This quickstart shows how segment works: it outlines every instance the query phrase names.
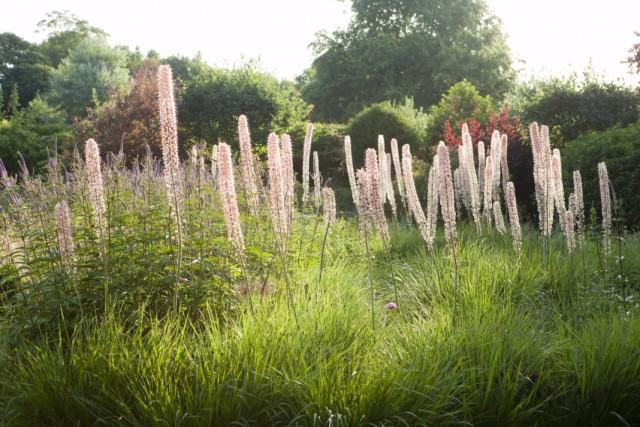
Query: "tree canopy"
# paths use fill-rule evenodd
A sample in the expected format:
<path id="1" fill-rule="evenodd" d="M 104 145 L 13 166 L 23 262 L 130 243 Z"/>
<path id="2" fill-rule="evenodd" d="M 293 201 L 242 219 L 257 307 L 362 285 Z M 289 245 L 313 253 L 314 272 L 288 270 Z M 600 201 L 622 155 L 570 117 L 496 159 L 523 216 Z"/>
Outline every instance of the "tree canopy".
<path id="1" fill-rule="evenodd" d="M 640 94 L 632 89 L 602 80 L 590 70 L 586 70 L 582 80 L 575 73 L 565 78 L 551 78 L 526 82 L 518 84 L 508 100 L 514 112 L 521 117 L 523 125 L 527 126 L 534 121 L 549 126 L 551 142 L 555 147 L 562 147 L 582 134 L 595 131 L 602 131 L 617 125 L 625 126 L 637 121 L 640 116 Z"/>
<path id="2" fill-rule="evenodd" d="M 108 35 L 104 30 L 90 25 L 88 21 L 81 19 L 75 15 L 68 11 L 53 11 L 47 13 L 44 19 L 37 24 L 38 28 L 38 32 L 47 33 L 48 37 L 44 40 L 40 46 L 41 51 L 53 68 L 58 67 L 64 58 L 68 56 L 70 51 L 76 47 L 85 39 L 91 37 L 107 37 Z"/>
<path id="3" fill-rule="evenodd" d="M 51 100 L 61 104 L 70 117 L 84 117 L 87 108 L 95 107 L 96 102 L 103 102 L 110 98 L 128 92 L 130 77 L 127 62 L 128 58 L 127 51 L 123 49 L 110 47 L 104 38 L 97 37 L 85 39 L 74 49 L 69 54 L 52 74 L 51 79 Z"/>
<path id="4" fill-rule="evenodd" d="M 204 141 L 215 144 L 219 141 L 230 142 L 237 140 L 237 120 L 242 113 L 248 117 L 253 139 L 258 144 L 265 143 L 269 132 L 287 132 L 304 121 L 309 112 L 310 108 L 301 98 L 291 82 L 284 81 L 280 82 L 274 77 L 257 70 L 250 64 L 231 70 L 211 68 L 206 65 L 203 69 L 196 61 L 195 70 L 189 66 L 182 70 L 178 70 L 178 75 L 185 73 L 179 100 L 178 110 L 183 142 L 189 140 L 193 143 Z"/>
<path id="5" fill-rule="evenodd" d="M 35 97 L 37 93 L 46 91 L 49 86 L 49 75 L 51 71 L 46 59 L 40 52 L 37 46 L 12 33 L 0 33 L 0 86 L 2 97 L 1 104 L 8 106 L 11 93 L 16 86 L 19 94 L 18 104 L 26 107 Z"/>
<path id="6" fill-rule="evenodd" d="M 484 0 L 352 0 L 354 16 L 348 28 L 331 34 L 321 33 L 313 44 L 316 54 L 312 67 L 303 78 L 303 97 L 315 105 L 314 120 L 343 121 L 372 103 L 388 100 L 400 101 L 407 96 L 413 97 L 418 107 L 427 107 L 436 103 L 443 92 L 466 77 L 482 94 L 500 98 L 512 85 L 514 74 L 511 65 L 511 56 L 497 18 L 490 13 Z"/>

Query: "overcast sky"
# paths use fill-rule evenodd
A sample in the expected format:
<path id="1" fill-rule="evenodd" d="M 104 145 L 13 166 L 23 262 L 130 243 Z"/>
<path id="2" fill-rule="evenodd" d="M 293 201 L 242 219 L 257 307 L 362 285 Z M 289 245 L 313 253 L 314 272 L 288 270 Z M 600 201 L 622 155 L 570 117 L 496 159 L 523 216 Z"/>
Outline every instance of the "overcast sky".
<path id="1" fill-rule="evenodd" d="M 110 43 L 138 47 L 145 52 L 151 49 L 159 51 L 162 56 L 177 54 L 192 56 L 199 51 L 210 65 L 229 66 L 258 58 L 264 70 L 282 78 L 293 78 L 311 65 L 313 55 L 308 46 L 317 31 L 345 28 L 349 20 L 349 1 L 329 0 L 184 0 L 172 3 L 177 8 L 171 8 L 160 2 L 154 7 L 150 3 L 132 0 L 112 0 L 108 2 L 94 2 L 83 0 L 14 0 L 5 6 L 0 32 L 12 32 L 32 42 L 39 42 L 43 37 L 34 33 L 37 23 L 51 10 L 68 10 L 110 34 Z M 502 20 L 516 62 L 515 67 L 523 71 L 524 76 L 547 74 L 567 74 L 573 70 L 581 73 L 590 61 L 595 71 L 610 80 L 621 78 L 632 84 L 638 83 L 638 77 L 629 75 L 627 66 L 620 63 L 633 43 L 640 41 L 632 32 L 640 30 L 640 0 L 488 0 L 488 4 Z"/>

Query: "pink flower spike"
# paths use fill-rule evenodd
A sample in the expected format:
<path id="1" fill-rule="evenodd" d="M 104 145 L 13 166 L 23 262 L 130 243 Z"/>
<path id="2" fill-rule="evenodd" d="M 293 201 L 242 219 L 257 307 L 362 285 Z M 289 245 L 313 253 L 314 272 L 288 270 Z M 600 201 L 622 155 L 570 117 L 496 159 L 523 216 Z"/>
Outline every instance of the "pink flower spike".
<path id="1" fill-rule="evenodd" d="M 385 305 L 386 310 L 387 309 L 390 310 L 397 309 L 397 305 L 393 302 L 390 302 Z"/>

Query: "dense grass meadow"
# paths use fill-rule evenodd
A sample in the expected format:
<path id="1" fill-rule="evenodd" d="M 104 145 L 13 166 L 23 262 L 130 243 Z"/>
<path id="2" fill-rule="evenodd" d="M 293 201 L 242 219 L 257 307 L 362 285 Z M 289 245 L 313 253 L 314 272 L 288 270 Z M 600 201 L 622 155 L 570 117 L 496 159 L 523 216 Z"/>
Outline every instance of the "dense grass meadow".
<path id="1" fill-rule="evenodd" d="M 599 200 L 569 201 L 574 213 L 554 214 L 554 202 L 567 207 L 552 179 L 538 189 L 546 198 L 543 225 L 525 223 L 506 215 L 509 192 L 497 180 L 493 196 L 486 188 L 497 170 L 486 167 L 484 210 L 471 193 L 473 179 L 448 184 L 442 145 L 434 162 L 434 187 L 416 189 L 425 210 L 411 198 L 410 152 L 403 150 L 403 162 L 375 162 L 373 149 L 352 187 L 359 215 L 348 206 L 337 206 L 329 191 L 310 164 L 311 130 L 307 135 L 301 184 L 293 179 L 289 138 L 270 136 L 266 159 L 252 154 L 244 117 L 239 122 L 239 144 L 194 148 L 187 159 L 179 163 L 171 131 L 176 116 L 163 110 L 162 87 L 160 101 L 163 127 L 163 158 L 126 159 L 120 154 L 108 154 L 100 160 L 97 142 L 89 140 L 67 165 L 51 157 L 47 173 L 33 177 L 25 164 L 18 178 L 0 172 L 1 237 L 0 286 L 0 424 L 10 426 L 61 425 L 183 426 L 236 425 L 354 426 L 359 425 L 488 425 L 627 426 L 640 424 L 640 236 L 628 232 L 615 210 L 609 219 Z M 586 220 L 575 208 L 594 205 Z M 549 148 L 544 170 L 554 172 Z M 475 165 L 473 154 L 459 164 Z M 426 223 L 414 209 L 426 212 Z"/>

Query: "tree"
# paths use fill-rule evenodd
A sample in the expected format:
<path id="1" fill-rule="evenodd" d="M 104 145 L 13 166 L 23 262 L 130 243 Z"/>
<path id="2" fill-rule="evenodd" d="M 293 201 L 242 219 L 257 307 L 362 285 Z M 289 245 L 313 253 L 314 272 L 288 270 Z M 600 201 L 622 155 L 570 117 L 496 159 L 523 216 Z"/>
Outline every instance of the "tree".
<path id="1" fill-rule="evenodd" d="M 52 154 L 56 146 L 63 148 L 72 138 L 72 129 L 70 125 L 65 124 L 65 114 L 48 104 L 37 95 L 26 107 L 18 111 L 8 120 L 0 120 L 0 157 L 10 174 L 15 174 L 19 170 L 17 153 L 20 152 L 25 159 L 30 170 L 40 170 L 46 163 L 48 153 Z"/>
<path id="2" fill-rule="evenodd" d="M 85 116 L 87 109 L 96 108 L 98 104 L 105 102 L 111 98 L 116 98 L 126 93 L 130 86 L 130 77 L 127 65 L 128 56 L 126 50 L 109 46 L 104 38 L 87 38 L 70 52 L 68 57 L 63 60 L 58 68 L 52 73 L 50 98 L 53 102 L 60 103 L 71 118 L 79 118 Z"/>
<path id="3" fill-rule="evenodd" d="M 628 51 L 630 55 L 623 63 L 628 63 L 630 70 L 634 71 L 640 75 L 640 42 L 631 45 L 633 46 Z M 633 32 L 638 37 L 640 37 L 640 32 Z"/>
<path id="4" fill-rule="evenodd" d="M 37 46 L 12 33 L 0 33 L 0 86 L 3 105 L 8 105 L 11 92 L 16 85 L 20 95 L 18 101 L 20 105 L 26 106 L 35 98 L 37 93 L 43 93 L 49 88 L 49 76 L 52 70 L 47 64 L 46 58 L 42 55 Z"/>
<path id="5" fill-rule="evenodd" d="M 518 85 L 509 98 L 509 103 L 516 114 L 520 116 L 524 127 L 535 121 L 549 126 L 550 138 L 554 147 L 561 148 L 582 134 L 595 131 L 602 131 L 616 125 L 626 126 L 637 121 L 639 117 L 640 94 L 632 89 L 612 83 L 602 81 L 588 69 L 580 81 L 575 73 L 566 78 L 552 78 L 545 80 L 534 80 Z"/>
<path id="6" fill-rule="evenodd" d="M 191 79 L 182 82 L 182 88 L 179 98 L 178 112 L 182 136 L 181 140 L 190 144 L 199 143 L 203 141 L 214 144 L 219 141 L 232 142 L 237 140 L 237 120 L 242 113 L 248 117 L 253 141 L 258 144 L 266 143 L 269 132 L 288 132 L 302 122 L 309 113 L 310 107 L 303 101 L 291 82 L 284 81 L 280 82 L 273 76 L 257 71 L 250 63 L 238 69 L 228 70 L 209 68 L 199 68 L 195 74 L 187 70 L 186 77 Z"/>
<path id="7" fill-rule="evenodd" d="M 466 77 L 484 94 L 499 98 L 510 88 L 514 75 L 511 66 L 511 57 L 497 18 L 489 12 L 484 0 L 352 0 L 354 16 L 347 30 L 334 32 L 331 36 L 325 33 L 319 34 L 313 46 L 317 55 L 309 72 L 302 77 L 304 98 L 315 105 L 314 119 L 343 121 L 372 103 L 388 100 L 402 101 L 406 95 L 413 97 L 418 108 L 432 106 L 447 88 Z"/>
<path id="8" fill-rule="evenodd" d="M 149 146 L 154 154 L 159 157 L 161 153 L 159 144 L 161 139 L 159 127 L 158 104 L 157 73 L 159 61 L 146 59 L 140 64 L 133 79 L 132 89 L 130 93 L 114 102 L 105 105 L 98 109 L 88 118 L 79 123 L 77 129 L 82 141 L 92 137 L 100 143 L 103 154 L 110 152 L 118 152 L 122 143 L 123 152 L 130 160 L 145 153 L 145 147 Z"/>
<path id="9" fill-rule="evenodd" d="M 55 68 L 59 66 L 63 59 L 67 57 L 70 51 L 77 47 L 84 40 L 91 37 L 106 37 L 109 35 L 101 29 L 90 25 L 87 21 L 80 18 L 68 11 L 53 11 L 47 13 L 45 18 L 38 23 L 39 32 L 48 34 L 47 39 L 41 43 L 40 49 L 47 59 L 50 65 Z"/>

